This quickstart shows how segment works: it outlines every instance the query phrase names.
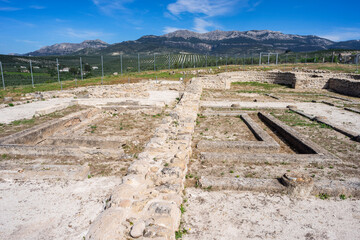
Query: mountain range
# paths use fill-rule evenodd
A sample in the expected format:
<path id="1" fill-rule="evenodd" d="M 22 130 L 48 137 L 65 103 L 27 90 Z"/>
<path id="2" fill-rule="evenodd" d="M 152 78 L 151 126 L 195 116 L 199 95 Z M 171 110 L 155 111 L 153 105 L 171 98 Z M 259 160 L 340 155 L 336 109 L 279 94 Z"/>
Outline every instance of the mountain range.
<path id="1" fill-rule="evenodd" d="M 154 53 L 179 53 L 184 52 L 188 53 L 211 54 L 247 54 L 271 51 L 280 53 L 288 51 L 299 52 L 304 52 L 334 49 L 343 49 L 360 50 L 360 40 L 354 40 L 339 42 L 334 42 L 330 40 L 313 35 L 302 35 L 286 34 L 276 31 L 262 30 L 240 31 L 222 31 L 218 30 L 205 33 L 198 33 L 186 30 L 180 30 L 160 36 L 150 35 L 144 36 L 134 41 L 125 41 L 120 43 L 110 44 L 104 42 L 100 40 L 87 40 L 81 43 L 62 43 L 44 47 L 36 51 L 24 55 L 31 56 L 66 55 L 98 55 L 102 54 L 107 55 L 145 53 L 149 54 Z"/>
<path id="2" fill-rule="evenodd" d="M 24 55 L 34 56 L 38 56 L 59 55 L 70 55 L 75 53 L 81 50 L 85 51 L 90 51 L 95 49 L 97 50 L 101 50 L 111 45 L 98 39 L 95 40 L 86 40 L 80 43 L 61 43 L 43 47 L 40 49 L 26 54 Z"/>

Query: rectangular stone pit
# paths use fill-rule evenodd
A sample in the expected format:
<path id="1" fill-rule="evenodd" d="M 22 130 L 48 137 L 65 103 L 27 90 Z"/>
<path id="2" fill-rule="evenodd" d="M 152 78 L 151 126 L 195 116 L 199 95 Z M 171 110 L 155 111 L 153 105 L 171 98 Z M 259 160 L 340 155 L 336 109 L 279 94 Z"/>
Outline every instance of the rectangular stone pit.
<path id="1" fill-rule="evenodd" d="M 64 166 L 64 170 L 68 164 L 83 164 L 91 166 L 91 170 L 92 174 L 125 174 L 129 165 L 138 155 L 143 150 L 144 146 L 151 138 L 157 126 L 163 117 L 163 114 L 160 108 L 151 108 L 147 107 L 143 108 L 131 109 L 132 105 L 128 106 L 124 105 L 127 109 L 108 108 L 106 109 L 92 108 L 71 114 L 65 117 L 45 123 L 0 139 L 0 153 L 15 159 L 13 162 L 22 168 L 27 164 L 35 164 L 39 161 L 47 165 L 58 164 Z M 44 173 L 52 174 L 51 171 L 44 171 Z M 9 167 L 4 165 L 4 170 Z"/>
<path id="2" fill-rule="evenodd" d="M 230 151 L 239 153 L 258 152 L 266 153 L 267 152 L 277 152 L 280 147 L 278 143 L 266 132 L 262 129 L 245 113 L 240 115 L 241 119 L 247 126 L 258 141 L 214 141 L 202 140 L 197 144 L 197 148 L 201 151 Z"/>

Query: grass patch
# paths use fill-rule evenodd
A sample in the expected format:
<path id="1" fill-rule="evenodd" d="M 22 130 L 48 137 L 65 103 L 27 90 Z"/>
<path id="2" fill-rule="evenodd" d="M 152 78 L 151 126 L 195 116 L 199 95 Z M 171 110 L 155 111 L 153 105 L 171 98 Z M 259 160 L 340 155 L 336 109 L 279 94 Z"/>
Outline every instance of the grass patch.
<path id="1" fill-rule="evenodd" d="M 10 125 L 16 126 L 23 125 L 31 125 L 35 123 L 35 119 L 33 117 L 32 119 L 28 119 L 16 120 L 10 123 Z"/>
<path id="2" fill-rule="evenodd" d="M 331 127 L 325 124 L 316 122 L 314 121 L 310 121 L 293 112 L 289 110 L 286 110 L 284 114 L 279 115 L 271 114 L 273 115 L 280 120 L 290 126 L 295 127 L 293 126 L 308 127 L 313 127 L 326 128 L 331 129 Z"/>
<path id="3" fill-rule="evenodd" d="M 233 82 L 232 85 L 240 86 L 244 86 L 249 87 L 247 86 L 253 87 L 262 88 L 266 90 L 271 90 L 275 88 L 288 88 L 288 86 L 287 86 L 276 84 L 263 83 L 257 82 Z"/>
<path id="4" fill-rule="evenodd" d="M 328 194 L 324 193 L 321 193 L 317 196 L 321 199 L 324 200 L 329 199 L 330 196 Z"/>
<path id="5" fill-rule="evenodd" d="M 177 239 L 181 239 L 185 233 L 186 235 L 187 233 L 187 231 L 184 227 L 182 230 L 180 229 L 177 231 L 175 231 L 175 238 Z"/>

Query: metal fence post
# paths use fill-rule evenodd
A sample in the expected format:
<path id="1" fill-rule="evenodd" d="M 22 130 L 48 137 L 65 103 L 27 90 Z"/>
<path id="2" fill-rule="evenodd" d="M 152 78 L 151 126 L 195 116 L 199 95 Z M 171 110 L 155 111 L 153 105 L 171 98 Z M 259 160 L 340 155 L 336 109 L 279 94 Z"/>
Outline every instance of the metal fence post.
<path id="1" fill-rule="evenodd" d="M 4 91 L 5 89 L 5 84 L 3 72 L 2 63 L 0 60 L 0 67 L 2 79 L 3 87 Z"/>
<path id="2" fill-rule="evenodd" d="M 121 70 L 121 77 L 123 74 L 123 60 L 122 62 L 123 58 L 122 60 L 122 53 L 120 56 Z"/>
<path id="3" fill-rule="evenodd" d="M 262 53 L 260 53 L 259 60 L 259 66 L 261 66 L 262 57 Z"/>
<path id="4" fill-rule="evenodd" d="M 103 55 L 101 55 L 101 61 L 102 71 L 101 84 L 102 86 L 103 84 L 104 73 L 103 64 Z"/>
<path id="5" fill-rule="evenodd" d="M 81 80 L 83 80 L 83 76 L 82 63 L 82 59 L 80 56 L 80 69 L 81 73 L 80 71 L 81 75 Z"/>
<path id="6" fill-rule="evenodd" d="M 268 53 L 268 66 L 270 63 L 270 53 Z"/>
<path id="7" fill-rule="evenodd" d="M 276 55 L 276 65 L 278 65 L 278 52 Z"/>
<path id="8" fill-rule="evenodd" d="M 140 72 L 140 56 L 138 52 L 138 72 Z"/>
<path id="9" fill-rule="evenodd" d="M 58 81 L 60 84 L 60 78 L 59 69 L 59 65 L 58 58 L 56 58 L 57 69 L 58 77 Z"/>
<path id="10" fill-rule="evenodd" d="M 32 66 L 32 62 L 30 59 L 30 69 L 32 82 L 32 86 L 34 89 L 34 82 L 33 75 Z"/>

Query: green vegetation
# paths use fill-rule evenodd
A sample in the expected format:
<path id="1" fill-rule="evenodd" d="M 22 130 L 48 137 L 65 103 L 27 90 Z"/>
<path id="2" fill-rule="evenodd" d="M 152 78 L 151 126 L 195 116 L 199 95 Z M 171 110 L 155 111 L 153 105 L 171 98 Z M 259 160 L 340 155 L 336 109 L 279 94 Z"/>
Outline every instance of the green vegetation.
<path id="1" fill-rule="evenodd" d="M 346 198 L 347 197 L 343 194 L 342 193 L 339 197 L 341 200 L 345 200 Z"/>
<path id="2" fill-rule="evenodd" d="M 321 193 L 317 196 L 321 199 L 324 200 L 329 199 L 330 196 L 326 193 Z"/>
<path id="3" fill-rule="evenodd" d="M 288 87 L 284 85 L 272 84 L 267 83 L 251 82 L 233 82 L 232 85 L 243 86 L 248 86 L 252 87 L 261 88 L 265 90 L 271 90 L 275 88 L 288 88 Z"/>
<path id="4" fill-rule="evenodd" d="M 186 210 L 183 204 L 181 204 L 180 209 L 180 210 L 183 215 L 186 211 Z"/>
<path id="5" fill-rule="evenodd" d="M 178 239 L 182 238 L 184 234 L 187 234 L 187 231 L 184 227 L 182 230 L 180 229 L 177 231 L 175 231 L 175 238 Z"/>
<path id="6" fill-rule="evenodd" d="M 152 117 L 156 118 L 161 117 L 161 114 L 155 114 L 157 115 L 152 115 Z"/>
<path id="7" fill-rule="evenodd" d="M 10 125 L 16 126 L 23 125 L 31 125 L 35 123 L 35 119 L 33 117 L 32 119 L 28 119 L 16 120 L 10 123 Z"/>
<path id="8" fill-rule="evenodd" d="M 339 65 L 337 66 L 319 66 L 318 69 L 323 70 L 325 70 L 337 72 L 350 73 L 354 73 L 354 71 L 351 67 L 350 69 L 349 66 L 345 65 Z"/>
<path id="9" fill-rule="evenodd" d="M 97 128 L 97 126 L 95 125 L 89 125 L 91 130 L 91 133 L 94 133 Z"/>
<path id="10" fill-rule="evenodd" d="M 190 173 L 186 175 L 186 179 L 195 177 Z"/>
<path id="11" fill-rule="evenodd" d="M 275 113 L 270 113 L 285 123 L 290 126 L 312 127 L 327 128 L 331 128 L 331 127 L 325 124 L 316 122 L 314 121 L 307 120 L 307 119 L 295 113 L 290 110 L 286 110 L 284 114 L 278 115 L 273 114 Z"/>

